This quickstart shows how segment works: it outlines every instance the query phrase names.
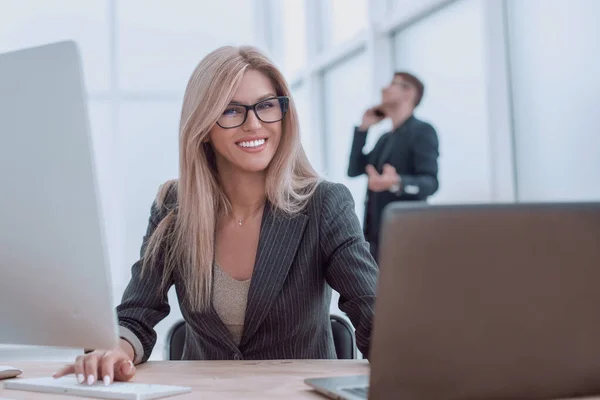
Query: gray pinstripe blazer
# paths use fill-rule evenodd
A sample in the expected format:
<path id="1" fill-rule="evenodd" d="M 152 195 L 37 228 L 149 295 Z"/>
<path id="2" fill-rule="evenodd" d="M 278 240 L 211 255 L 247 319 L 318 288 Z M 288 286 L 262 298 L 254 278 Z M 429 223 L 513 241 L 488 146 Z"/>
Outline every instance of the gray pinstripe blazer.
<path id="1" fill-rule="evenodd" d="M 227 329 L 211 306 L 210 311 L 199 313 L 190 311 L 181 301 L 186 295 L 184 286 L 175 271 L 173 280 L 187 327 L 183 359 L 237 360 L 242 359 L 309 359 L 336 358 L 329 317 L 330 311 L 331 287 L 340 293 L 339 308 L 348 315 L 356 329 L 357 344 L 361 352 L 368 356 L 375 296 L 378 268 L 370 253 L 354 209 L 354 202 L 350 192 L 345 186 L 324 181 L 320 184 L 305 210 L 291 218 L 265 205 L 255 265 L 249 290 L 243 335 L 239 347 L 234 344 Z M 136 352 L 136 363 L 147 361 L 156 342 L 155 325 L 170 313 L 166 290 L 160 290 L 161 265 L 141 277 L 141 261 L 132 266 L 132 276 L 117 311 L 122 337 L 131 342 Z M 148 228 L 141 251 L 143 256 L 146 242 L 167 210 L 176 206 L 176 193 L 169 195 L 164 209 L 159 210 L 153 204 Z"/>

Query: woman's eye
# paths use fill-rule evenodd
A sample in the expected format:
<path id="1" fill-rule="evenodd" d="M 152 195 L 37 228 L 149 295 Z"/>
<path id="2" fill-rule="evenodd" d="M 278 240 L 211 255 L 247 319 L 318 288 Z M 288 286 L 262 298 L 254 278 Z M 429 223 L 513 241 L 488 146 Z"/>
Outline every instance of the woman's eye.
<path id="1" fill-rule="evenodd" d="M 260 110 L 271 108 L 275 106 L 275 102 L 273 101 L 269 101 L 259 104 L 257 108 Z"/>
<path id="2" fill-rule="evenodd" d="M 231 109 L 225 109 L 225 112 L 224 110 L 223 115 L 228 116 L 234 116 L 238 114 L 238 110 L 233 108 L 229 108 Z"/>

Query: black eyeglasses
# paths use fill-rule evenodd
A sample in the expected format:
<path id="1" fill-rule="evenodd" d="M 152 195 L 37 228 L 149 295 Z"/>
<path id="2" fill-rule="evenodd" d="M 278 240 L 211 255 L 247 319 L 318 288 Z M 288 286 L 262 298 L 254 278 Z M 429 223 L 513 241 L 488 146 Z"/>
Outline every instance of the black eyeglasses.
<path id="1" fill-rule="evenodd" d="M 407 90 L 411 88 L 412 86 L 410 83 L 402 81 L 392 81 L 393 86 L 394 85 L 397 85 L 401 87 L 402 89 Z"/>
<path id="2" fill-rule="evenodd" d="M 223 112 L 217 123 L 221 128 L 228 129 L 239 127 L 245 123 L 247 119 L 248 111 L 252 109 L 257 118 L 264 123 L 274 123 L 282 120 L 287 112 L 289 103 L 289 97 L 285 96 L 280 96 L 263 100 L 253 105 L 249 105 L 233 104 L 228 106 Z"/>

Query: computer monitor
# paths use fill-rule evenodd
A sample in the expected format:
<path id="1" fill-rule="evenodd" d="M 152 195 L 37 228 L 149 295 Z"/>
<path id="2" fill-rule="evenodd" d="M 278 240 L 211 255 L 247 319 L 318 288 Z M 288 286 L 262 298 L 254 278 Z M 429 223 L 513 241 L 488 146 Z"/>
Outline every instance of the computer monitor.
<path id="1" fill-rule="evenodd" d="M 104 226 L 99 197 L 79 50 L 74 42 L 66 41 L 0 54 L 0 344 L 10 344 L 92 348 L 112 348 L 118 343 L 117 323 L 111 293 L 111 282 Z"/>

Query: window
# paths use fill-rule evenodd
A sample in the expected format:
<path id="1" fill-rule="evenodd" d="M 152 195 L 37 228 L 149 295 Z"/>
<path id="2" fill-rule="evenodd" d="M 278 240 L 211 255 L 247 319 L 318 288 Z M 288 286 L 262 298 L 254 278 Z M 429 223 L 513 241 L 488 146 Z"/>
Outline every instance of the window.
<path id="1" fill-rule="evenodd" d="M 481 0 L 462 0 L 435 13 L 395 35 L 396 70 L 408 70 L 424 81 L 425 95 L 421 104 L 415 111 L 415 116 L 432 124 L 437 131 L 440 143 L 439 171 L 440 189 L 431 199 L 436 202 L 486 202 L 492 199 L 491 157 L 490 153 L 486 98 L 486 83 L 484 59 L 483 5 Z"/>
<path id="2" fill-rule="evenodd" d="M 115 177 L 118 172 L 116 168 L 118 164 L 118 152 L 116 152 L 118 138 L 114 129 L 115 125 L 112 113 L 112 103 L 107 100 L 94 100 L 88 102 L 93 151 L 98 184 L 100 189 L 99 194 L 106 231 L 106 235 L 111 271 L 112 282 L 121 282 L 124 278 L 124 270 L 122 264 L 121 252 L 122 246 L 122 233 L 120 217 L 121 199 L 117 191 L 118 185 L 115 185 Z M 120 296 L 120 294 L 112 299 L 116 300 Z"/>
<path id="3" fill-rule="evenodd" d="M 600 200 L 600 137 L 598 133 L 600 125 L 600 115 L 597 109 L 600 102 L 600 43 L 597 39 L 600 35 L 600 27 L 597 23 L 597 17 L 600 13 L 600 2 L 593 0 L 548 0 L 543 2 L 512 0 L 510 4 L 510 29 L 512 56 L 512 66 L 518 193 L 520 201 L 557 201 Z"/>
<path id="4" fill-rule="evenodd" d="M 330 0 L 324 3 L 327 7 L 325 13 L 328 23 L 326 23 L 326 32 L 329 31 L 329 44 L 334 45 L 342 43 L 354 37 L 362 31 L 366 29 L 368 20 L 368 0 Z"/>
<path id="5" fill-rule="evenodd" d="M 118 2 L 118 63 L 120 87 L 125 90 L 171 92 L 182 94 L 193 69 L 204 56 L 220 45 L 233 44 L 252 44 L 254 40 L 253 11 L 253 0 L 224 0 L 207 2 L 203 1 L 193 2 L 185 0 L 173 0 L 168 2 L 156 0 L 129 0 Z"/>
<path id="6" fill-rule="evenodd" d="M 412 3 L 413 5 L 415 2 L 415 0 L 386 0 L 387 4 L 387 10 L 391 13 L 398 13 L 400 12 L 407 7 L 410 7 Z M 423 0 L 418 0 L 416 1 L 420 2 Z"/>
<path id="7" fill-rule="evenodd" d="M 296 105 L 299 118 L 300 134 L 303 147 L 311 163 L 316 167 L 315 153 L 313 147 L 315 143 L 314 133 L 311 129 L 309 94 L 307 85 L 302 84 L 292 90 L 292 95 Z"/>
<path id="8" fill-rule="evenodd" d="M 439 5 L 445 1 L 443 0 L 386 0 L 386 8 L 389 15 L 393 15 L 396 17 L 403 15 L 409 15 L 414 13 L 418 10 L 423 10 L 429 7 Z"/>
<path id="9" fill-rule="evenodd" d="M 355 200 L 357 214 L 362 224 L 364 210 L 364 202 L 367 185 L 366 177 L 349 178 L 347 174 L 350 150 L 353 139 L 354 127 L 361 123 L 363 113 L 368 107 L 369 68 L 367 56 L 362 53 L 326 71 L 324 75 L 325 124 L 324 135 L 326 162 L 326 177 L 331 181 L 344 183 L 351 191 Z"/>
<path id="10" fill-rule="evenodd" d="M 283 18 L 283 63 L 286 76 L 293 77 L 305 66 L 307 58 L 307 52 L 306 11 L 306 0 L 286 0 L 281 3 Z"/>
<path id="11" fill-rule="evenodd" d="M 40 0 L 16 1 L 1 2 L 0 9 L 0 52 L 10 51 L 65 40 L 76 40 L 80 46 L 83 62 L 85 79 L 88 90 L 97 91 L 109 89 L 109 43 L 107 9 L 107 2 L 103 0 L 91 0 L 87 1 L 73 0 L 58 0 L 52 1 Z"/>
<path id="12" fill-rule="evenodd" d="M 121 155 L 120 170 L 121 177 L 124 183 L 122 196 L 123 210 L 125 221 L 125 263 L 127 270 L 138 259 L 141 240 L 146 231 L 151 205 L 157 193 L 159 185 L 178 176 L 178 129 L 181 106 L 180 102 L 145 101 L 123 103 L 120 108 L 120 140 L 119 147 Z"/>

